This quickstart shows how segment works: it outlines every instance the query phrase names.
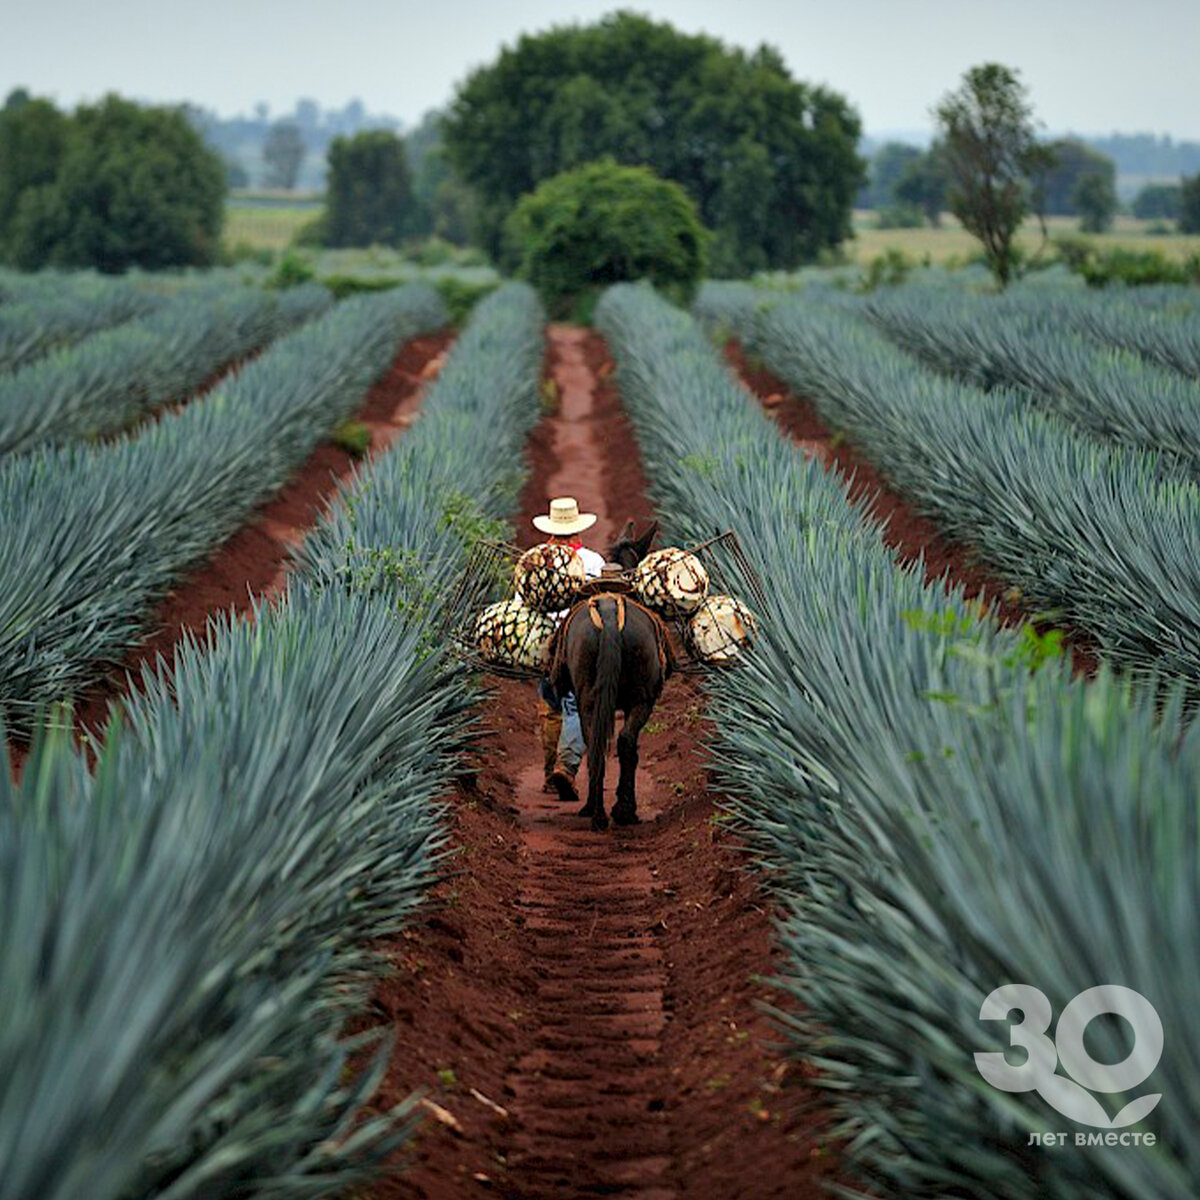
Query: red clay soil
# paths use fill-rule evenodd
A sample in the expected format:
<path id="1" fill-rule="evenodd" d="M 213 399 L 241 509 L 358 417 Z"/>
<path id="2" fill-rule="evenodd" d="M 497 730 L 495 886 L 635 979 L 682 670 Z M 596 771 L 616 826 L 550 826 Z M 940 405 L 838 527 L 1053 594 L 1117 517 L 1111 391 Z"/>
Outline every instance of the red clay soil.
<path id="1" fill-rule="evenodd" d="M 95 732 L 102 728 L 112 702 L 128 692 L 131 678 L 138 679 L 142 664 L 153 664 L 159 654 L 170 662 L 174 648 L 187 632 L 202 634 L 210 617 L 232 610 L 242 616 L 252 611 L 252 605 L 279 594 L 286 578 L 290 554 L 335 499 L 339 485 L 362 461 L 329 442 L 318 446 L 287 485 L 209 559 L 193 568 L 162 600 L 149 623 L 150 634 L 107 679 L 83 695 L 76 708 L 77 730 Z M 387 449 L 416 418 L 423 387 L 439 372 L 453 335 L 442 333 L 412 339 L 403 346 L 386 375 L 373 386 L 355 418 L 371 429 L 370 457 Z"/>
<path id="2" fill-rule="evenodd" d="M 755 396 L 779 426 L 809 457 L 815 456 L 827 470 L 836 470 L 845 484 L 851 501 L 862 504 L 868 515 L 880 524 L 883 542 L 895 551 L 896 561 L 907 567 L 923 557 L 927 585 L 941 581 L 950 586 L 962 586 L 967 597 L 993 607 L 996 618 L 1004 625 L 1021 625 L 1031 618 L 1018 589 L 1010 587 L 980 564 L 974 549 L 941 536 L 936 523 L 922 515 L 890 488 L 878 470 L 849 443 L 836 435 L 823 423 L 812 401 L 791 395 L 786 383 L 759 364 L 749 361 L 737 340 L 730 340 L 724 347 L 725 357 L 745 388 Z M 1097 672 L 1099 662 L 1094 644 L 1080 631 L 1063 629 L 1064 641 L 1070 652 L 1075 673 L 1091 677 Z M 1034 622 L 1041 633 L 1049 626 Z"/>
<path id="3" fill-rule="evenodd" d="M 387 950 L 395 973 L 378 986 L 376 1005 L 394 1023 L 397 1047 L 378 1104 L 390 1105 L 423 1088 L 428 1118 L 394 1173 L 353 1196 L 387 1200 L 449 1200 L 489 1194 L 518 1199 L 606 1195 L 653 1200 L 796 1200 L 817 1195 L 835 1160 L 823 1149 L 821 1127 L 799 1069 L 781 1058 L 776 1027 L 759 1006 L 780 996 L 757 978 L 775 973 L 779 959 L 771 937 L 770 904 L 755 887 L 738 842 L 719 825 L 703 764 L 704 696 L 692 677 L 674 677 L 641 739 L 638 797 L 642 824 L 595 835 L 576 810 L 543 793 L 534 686 L 501 680 L 483 709 L 474 765 L 450 798 L 456 872 L 438 886 L 430 913 Z M 612 364 L 599 337 L 583 330 L 553 325 L 549 332 L 549 374 L 558 383 L 559 409 L 540 423 L 529 442 L 531 477 L 522 495 L 520 544 L 541 540 L 529 522 L 556 495 L 573 495 L 600 519 L 585 539 L 605 549 L 628 518 L 651 517 L 636 443 L 608 378 Z M 605 785 L 611 805 L 617 765 L 611 760 Z"/>

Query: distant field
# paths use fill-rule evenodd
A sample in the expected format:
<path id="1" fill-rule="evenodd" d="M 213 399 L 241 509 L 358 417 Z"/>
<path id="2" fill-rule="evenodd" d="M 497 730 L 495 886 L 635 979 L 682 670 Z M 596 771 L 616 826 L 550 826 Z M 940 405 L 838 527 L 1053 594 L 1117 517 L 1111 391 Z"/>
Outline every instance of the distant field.
<path id="1" fill-rule="evenodd" d="M 254 249 L 281 250 L 287 247 L 300 227 L 319 214 L 321 207 L 320 197 L 290 193 L 253 193 L 233 196 L 227 204 L 224 240 L 227 248 L 243 243 Z M 893 247 L 920 261 L 926 254 L 934 264 L 965 260 L 979 251 L 979 244 L 949 214 L 943 218 L 943 228 L 875 229 L 875 213 L 861 210 L 854 214 L 855 238 L 843 247 L 850 258 L 864 263 Z M 1088 235 L 1102 248 L 1121 246 L 1136 250 L 1157 250 L 1176 262 L 1200 251 L 1200 237 L 1147 233 L 1153 223 L 1124 216 L 1118 218 L 1110 232 L 1102 235 Z M 1047 221 L 1051 237 L 1078 233 L 1078 220 L 1057 216 Z M 1031 253 L 1039 246 L 1041 235 L 1036 221 L 1029 221 L 1019 236 L 1020 243 Z"/>
<path id="2" fill-rule="evenodd" d="M 955 259 L 961 261 L 979 252 L 979 243 L 957 224 L 953 217 L 944 216 L 942 229 L 923 228 L 881 230 L 873 227 L 876 214 L 858 210 L 855 214 L 856 239 L 845 244 L 846 254 L 858 261 L 867 261 L 894 247 L 919 260 L 928 254 L 932 263 L 939 264 Z M 1087 235 L 1102 249 L 1121 246 L 1134 250 L 1158 250 L 1171 260 L 1182 260 L 1190 254 L 1200 252 L 1200 237 L 1146 233 L 1153 223 L 1130 217 L 1119 217 L 1110 232 L 1102 235 Z M 1056 217 L 1047 220 L 1051 238 L 1067 234 L 1078 234 L 1078 222 L 1076 218 Z M 1019 237 L 1022 246 L 1032 253 L 1041 242 L 1041 232 L 1035 220 L 1026 223 Z"/>
<path id="3" fill-rule="evenodd" d="M 287 246 L 299 228 L 319 214 L 322 206 L 320 197 L 304 194 L 260 192 L 236 194 L 227 201 L 224 240 L 227 247 L 245 244 L 254 249 L 281 250 Z"/>

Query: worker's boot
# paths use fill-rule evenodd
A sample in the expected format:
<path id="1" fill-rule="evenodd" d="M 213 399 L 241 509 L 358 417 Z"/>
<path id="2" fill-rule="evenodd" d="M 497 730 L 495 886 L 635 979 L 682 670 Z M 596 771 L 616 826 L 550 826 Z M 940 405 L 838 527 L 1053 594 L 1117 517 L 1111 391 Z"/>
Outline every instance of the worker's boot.
<path id="1" fill-rule="evenodd" d="M 562 715 L 543 700 L 538 700 L 544 768 L 544 782 L 543 791 L 550 794 L 558 793 L 558 789 L 552 781 L 552 776 L 558 759 L 558 748 L 562 725 Z"/>
<path id="2" fill-rule="evenodd" d="M 548 780 L 548 790 L 556 793 L 559 800 L 568 803 L 578 803 L 579 798 L 575 785 L 575 770 L 559 760 L 555 764 Z"/>

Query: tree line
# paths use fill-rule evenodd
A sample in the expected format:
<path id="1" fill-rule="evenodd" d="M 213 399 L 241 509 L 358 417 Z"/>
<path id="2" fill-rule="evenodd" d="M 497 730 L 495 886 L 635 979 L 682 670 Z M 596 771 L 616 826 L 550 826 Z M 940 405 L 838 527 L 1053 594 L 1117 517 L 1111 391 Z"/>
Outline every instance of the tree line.
<path id="1" fill-rule="evenodd" d="M 1038 160 L 1030 164 L 1029 190 L 1031 211 L 1045 216 L 1078 216 L 1082 232 L 1098 233 L 1110 228 L 1119 209 L 1116 191 L 1116 163 L 1080 139 L 1067 138 L 1041 143 Z M 916 227 L 927 224 L 936 228 L 949 208 L 950 177 L 944 162 L 944 149 L 938 141 L 926 150 L 904 142 L 885 142 L 870 159 L 866 183 L 856 198 L 857 207 L 875 210 L 880 228 Z M 1181 232 L 1196 232 L 1199 218 L 1184 206 L 1187 180 L 1176 183 L 1145 184 L 1128 208 L 1138 218 L 1180 222 Z"/>
<path id="2" fill-rule="evenodd" d="M 611 280 L 635 263 L 683 263 L 721 277 L 790 269 L 834 255 L 852 234 L 854 200 L 870 194 L 895 222 L 936 222 L 949 209 L 978 239 L 1002 283 L 1014 270 L 1013 234 L 1027 213 L 1078 212 L 1088 229 L 1104 229 L 1115 207 L 1112 163 L 1075 139 L 1043 144 L 1036 136 L 1029 99 L 1015 72 L 995 63 L 973 68 L 935 110 L 939 136 L 931 150 L 886 145 L 869 167 L 858 153 L 861 125 L 856 109 L 835 91 L 793 79 L 778 52 L 766 45 L 747 51 L 624 11 L 589 25 L 567 25 L 523 37 L 461 81 L 447 110 L 428 116 L 403 138 L 395 129 L 370 129 L 329 139 L 325 211 L 304 234 L 310 243 L 334 246 L 401 243 L 430 235 L 482 246 L 504 270 L 533 271 L 527 252 L 533 242 L 562 245 L 595 280 Z M 21 265 L 93 265 L 105 270 L 211 262 L 217 251 L 228 171 L 219 153 L 204 143 L 196 109 L 139 106 L 114 96 L 70 114 L 18 90 L 0 113 L 0 258 Z M 302 102 L 292 124 L 270 124 L 263 152 L 286 185 L 305 151 L 304 129 L 332 132 L 313 102 Z M 1200 177 L 1144 200 L 1178 216 L 1181 229 L 1200 229 Z M 631 197 L 656 197 L 671 223 L 621 209 L 623 187 Z M 593 231 L 595 254 L 568 230 L 569 219 Z M 338 121 L 367 119 L 355 101 Z M 555 179 L 571 182 L 544 194 Z"/>

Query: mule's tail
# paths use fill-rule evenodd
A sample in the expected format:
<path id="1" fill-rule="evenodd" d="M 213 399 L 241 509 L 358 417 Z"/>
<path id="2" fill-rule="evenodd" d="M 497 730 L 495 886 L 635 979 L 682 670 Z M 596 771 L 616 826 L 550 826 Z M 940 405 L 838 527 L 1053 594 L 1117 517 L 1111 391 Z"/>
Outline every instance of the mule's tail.
<path id="1" fill-rule="evenodd" d="M 622 633 L 618 626 L 616 601 L 609 600 L 596 603 L 592 609 L 599 617 L 598 644 L 593 686 L 592 722 L 586 733 L 589 778 L 602 778 L 615 724 L 615 718 L 622 664 Z"/>

